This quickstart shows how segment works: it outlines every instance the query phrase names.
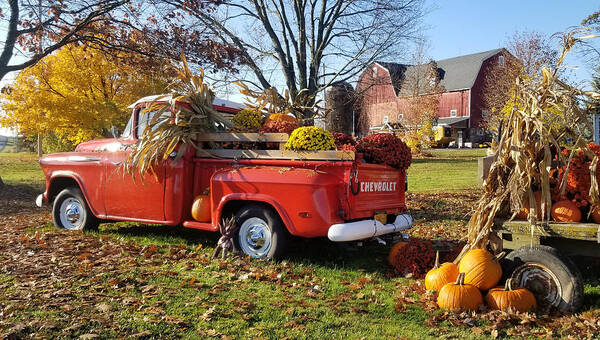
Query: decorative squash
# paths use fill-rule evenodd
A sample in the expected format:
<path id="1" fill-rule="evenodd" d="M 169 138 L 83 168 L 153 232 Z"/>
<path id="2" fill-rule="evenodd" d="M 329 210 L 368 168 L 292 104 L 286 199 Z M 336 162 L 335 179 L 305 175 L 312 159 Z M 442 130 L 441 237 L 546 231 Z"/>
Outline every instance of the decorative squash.
<path id="1" fill-rule="evenodd" d="M 580 222 L 582 217 L 581 211 L 576 204 L 569 200 L 563 200 L 555 203 L 552 207 L 551 214 L 553 219 L 558 222 Z"/>
<path id="2" fill-rule="evenodd" d="M 191 210 L 191 214 L 193 219 L 200 222 L 208 222 L 211 220 L 210 197 L 209 195 L 199 195 L 194 199 Z"/>
<path id="3" fill-rule="evenodd" d="M 510 308 L 520 312 L 525 312 L 535 310 L 536 306 L 536 301 L 532 292 L 522 287 L 513 287 L 513 278 L 508 278 L 504 287 L 496 287 L 491 289 L 485 298 L 486 303 L 490 309 L 493 309 L 506 311 Z"/>
<path id="4" fill-rule="evenodd" d="M 388 263 L 393 266 L 395 267 L 398 254 L 403 247 L 407 245 L 407 242 L 403 242 L 402 241 L 395 243 L 390 250 L 388 257 Z"/>
<path id="5" fill-rule="evenodd" d="M 446 284 L 455 281 L 459 274 L 458 267 L 453 263 L 449 262 L 443 263 L 440 267 L 439 262 L 439 250 L 436 253 L 435 266 L 426 274 L 425 279 L 425 286 L 427 290 L 431 290 L 438 291 Z"/>
<path id="6" fill-rule="evenodd" d="M 600 224 L 600 206 L 597 205 L 592 208 L 591 216 L 593 221 Z"/>
<path id="7" fill-rule="evenodd" d="M 475 286 L 469 285 L 464 283 L 465 273 L 460 273 L 457 278 L 456 282 L 446 284 L 441 288 L 437 299 L 437 303 L 440 308 L 456 311 L 465 311 L 463 310 L 476 311 L 483 302 L 483 299 L 480 291 Z"/>
<path id="8" fill-rule="evenodd" d="M 502 275 L 501 267 L 498 261 L 506 254 L 503 252 L 496 256 L 483 249 L 473 249 L 466 253 L 459 264 L 459 272 L 465 273 L 465 283 L 475 286 L 481 290 L 487 290 L 495 286 L 499 281 Z"/>

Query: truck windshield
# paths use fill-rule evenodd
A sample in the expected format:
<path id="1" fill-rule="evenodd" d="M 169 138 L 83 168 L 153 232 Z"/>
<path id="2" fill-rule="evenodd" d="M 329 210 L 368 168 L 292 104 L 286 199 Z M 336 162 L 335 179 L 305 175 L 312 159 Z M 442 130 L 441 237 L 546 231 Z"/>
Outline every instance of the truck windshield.
<path id="1" fill-rule="evenodd" d="M 127 138 L 131 136 L 133 120 L 133 115 L 132 115 L 129 120 L 121 136 L 123 138 Z"/>

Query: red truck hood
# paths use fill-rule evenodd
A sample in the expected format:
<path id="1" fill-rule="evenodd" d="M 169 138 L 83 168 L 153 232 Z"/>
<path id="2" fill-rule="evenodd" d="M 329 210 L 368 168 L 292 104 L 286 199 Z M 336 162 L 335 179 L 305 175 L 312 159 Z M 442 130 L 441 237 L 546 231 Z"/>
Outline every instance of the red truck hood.
<path id="1" fill-rule="evenodd" d="M 74 151 L 79 152 L 93 152 L 112 151 L 116 151 L 120 149 L 123 143 L 130 144 L 123 140 L 118 140 L 114 138 L 107 138 L 105 139 L 99 139 L 86 142 L 79 144 Z"/>

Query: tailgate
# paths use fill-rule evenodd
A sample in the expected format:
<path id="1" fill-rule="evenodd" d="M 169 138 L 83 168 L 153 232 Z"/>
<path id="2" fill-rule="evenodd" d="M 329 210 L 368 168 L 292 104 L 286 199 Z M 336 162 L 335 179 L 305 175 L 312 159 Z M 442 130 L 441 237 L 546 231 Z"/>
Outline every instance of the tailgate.
<path id="1" fill-rule="evenodd" d="M 349 190 L 350 215 L 350 219 L 373 217 L 375 213 L 397 214 L 405 211 L 405 171 L 401 171 L 385 165 L 371 164 L 360 164 L 357 169 L 359 183 L 356 183 L 355 176 L 351 175 L 349 179 L 352 183 L 352 190 Z"/>

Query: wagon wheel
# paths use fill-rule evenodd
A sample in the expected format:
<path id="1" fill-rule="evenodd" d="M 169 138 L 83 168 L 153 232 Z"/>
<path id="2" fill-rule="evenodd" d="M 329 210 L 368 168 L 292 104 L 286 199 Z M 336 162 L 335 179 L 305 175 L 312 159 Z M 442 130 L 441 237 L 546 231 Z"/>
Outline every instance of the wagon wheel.
<path id="1" fill-rule="evenodd" d="M 504 279 L 511 278 L 521 286 L 526 288 L 533 292 L 539 305 L 552 306 L 564 311 L 575 312 L 581 307 L 583 300 L 583 286 L 580 272 L 570 259 L 562 254 L 554 247 L 536 245 L 538 246 L 524 246 L 510 253 L 502 262 Z"/>

